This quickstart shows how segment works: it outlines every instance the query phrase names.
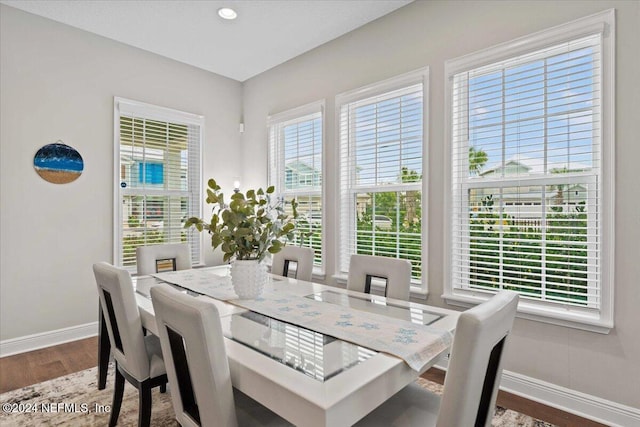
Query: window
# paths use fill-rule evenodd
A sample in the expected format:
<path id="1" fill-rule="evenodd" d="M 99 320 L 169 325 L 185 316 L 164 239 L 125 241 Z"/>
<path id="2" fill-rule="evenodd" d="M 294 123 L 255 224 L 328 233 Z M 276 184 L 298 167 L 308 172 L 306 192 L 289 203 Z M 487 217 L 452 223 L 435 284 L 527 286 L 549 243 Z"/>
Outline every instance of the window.
<path id="1" fill-rule="evenodd" d="M 298 232 L 294 243 L 313 248 L 315 252 L 314 265 L 321 268 L 323 261 L 322 235 L 323 231 L 323 179 L 322 175 L 323 129 L 323 118 L 324 102 L 317 102 L 268 117 L 270 151 L 270 184 L 275 186 L 276 194 L 287 202 L 285 208 L 288 214 L 292 214 L 290 201 L 295 198 L 298 204 L 299 219 L 297 225 Z"/>
<path id="2" fill-rule="evenodd" d="M 451 174 L 449 248 L 451 265 L 444 295 L 449 301 L 479 302 L 501 289 L 515 290 L 521 294 L 520 311 L 534 318 L 556 318 L 555 323 L 577 326 L 573 322 L 607 328 L 612 324 L 612 282 L 609 276 L 612 252 L 612 172 L 613 150 L 612 123 L 613 12 L 608 12 L 446 63 L 449 94 Z"/>
<path id="3" fill-rule="evenodd" d="M 364 254 L 406 259 L 412 263 L 412 278 L 416 285 L 420 285 L 423 293 L 426 289 L 425 267 L 427 258 L 426 249 L 421 243 L 426 240 L 426 208 L 426 160 L 422 153 L 426 151 L 426 134 L 425 130 L 428 77 L 428 69 L 423 69 L 390 80 L 338 96 L 336 102 L 339 115 L 340 174 L 340 273 L 348 272 L 350 256 L 354 254 Z"/>
<path id="4" fill-rule="evenodd" d="M 116 175 L 115 196 L 115 236 L 114 259 L 117 264 L 134 271 L 136 267 L 136 248 L 143 245 L 188 242 L 191 247 L 192 261 L 195 265 L 201 262 L 200 236 L 192 229 L 184 230 L 183 225 L 186 219 L 192 216 L 200 216 L 201 207 L 201 134 L 205 119 L 199 116 L 115 97 L 114 107 L 115 123 L 115 171 Z"/>

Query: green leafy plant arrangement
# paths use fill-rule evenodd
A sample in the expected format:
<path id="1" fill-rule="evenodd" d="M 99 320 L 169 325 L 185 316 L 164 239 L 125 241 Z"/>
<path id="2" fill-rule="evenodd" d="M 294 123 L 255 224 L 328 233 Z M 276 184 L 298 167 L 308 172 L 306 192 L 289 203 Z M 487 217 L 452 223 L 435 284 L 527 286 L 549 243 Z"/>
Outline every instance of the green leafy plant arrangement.
<path id="1" fill-rule="evenodd" d="M 271 197 L 275 190 L 273 186 L 268 187 L 266 191 L 261 188 L 235 193 L 231 196 L 229 204 L 225 204 L 225 199 L 220 187 L 214 179 L 209 179 L 208 184 L 206 203 L 214 205 L 212 209 L 213 213 L 209 222 L 197 217 L 190 217 L 185 223 L 184 228 L 194 227 L 199 231 L 207 230 L 211 237 L 211 244 L 214 249 L 220 247 L 224 255 L 223 260 L 228 261 L 233 259 L 242 260 L 263 260 L 268 253 L 274 254 L 280 251 L 285 244 L 285 240 L 293 240 L 294 236 L 295 222 L 297 216 L 297 204 L 294 199 L 291 203 L 293 208 L 293 217 L 289 217 L 284 210 L 284 202 L 272 203 Z"/>

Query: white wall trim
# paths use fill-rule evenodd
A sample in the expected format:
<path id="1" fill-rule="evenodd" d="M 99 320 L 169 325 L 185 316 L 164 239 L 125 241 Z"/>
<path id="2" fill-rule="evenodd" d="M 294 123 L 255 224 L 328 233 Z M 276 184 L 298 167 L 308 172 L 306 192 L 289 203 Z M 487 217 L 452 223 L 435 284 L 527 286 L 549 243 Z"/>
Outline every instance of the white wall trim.
<path id="1" fill-rule="evenodd" d="M 98 335 L 98 321 L 90 323 L 31 335 L 0 341 L 0 357 L 4 357 L 65 343 Z"/>
<path id="2" fill-rule="evenodd" d="M 622 426 L 640 425 L 640 409 L 624 405 L 543 381 L 508 371 L 503 371 L 501 386 L 503 390 L 552 407 L 611 426 Z"/>
<path id="3" fill-rule="evenodd" d="M 640 408 L 635 408 L 550 383 L 510 371 L 503 370 L 500 388 L 502 390 L 551 407 L 613 427 L 622 427 L 636 425 L 640 425 Z M 448 364 L 448 358 L 443 357 L 434 367 L 446 371 Z"/>

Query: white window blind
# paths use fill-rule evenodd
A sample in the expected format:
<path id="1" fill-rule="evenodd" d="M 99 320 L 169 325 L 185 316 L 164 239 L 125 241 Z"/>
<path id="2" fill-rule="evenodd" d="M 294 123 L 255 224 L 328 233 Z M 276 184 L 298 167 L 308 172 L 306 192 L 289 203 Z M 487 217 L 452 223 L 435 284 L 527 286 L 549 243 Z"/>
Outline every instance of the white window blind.
<path id="1" fill-rule="evenodd" d="M 591 34 L 573 38 L 502 60 L 448 74 L 451 81 L 451 263 L 450 282 L 451 292 L 495 292 L 501 289 L 517 290 L 527 303 L 538 302 L 552 311 L 554 306 L 579 313 L 581 309 L 599 311 L 603 302 L 602 273 L 603 230 L 602 81 L 603 59 L 601 30 Z"/>
<path id="2" fill-rule="evenodd" d="M 115 102 L 116 120 L 116 236 L 115 259 L 119 265 L 135 270 L 136 264 L 136 247 L 144 245 L 175 243 L 190 243 L 193 264 L 200 263 L 200 238 L 192 229 L 184 229 L 183 224 L 188 217 L 200 215 L 201 192 L 200 159 L 201 135 L 203 119 L 197 116 L 117 98 Z"/>
<path id="3" fill-rule="evenodd" d="M 322 240 L 323 224 L 322 166 L 323 138 L 323 102 L 318 102 L 271 116 L 268 121 L 270 138 L 269 176 L 270 184 L 275 186 L 277 195 L 285 200 L 287 213 L 292 214 L 290 201 L 295 198 L 298 203 L 298 211 L 299 217 L 295 241 L 291 243 L 313 248 L 315 253 L 314 265 L 321 267 L 323 256 Z"/>
<path id="4" fill-rule="evenodd" d="M 354 93 L 338 96 L 341 172 L 340 201 L 340 247 L 340 270 L 347 273 L 351 254 L 364 254 L 406 259 L 412 263 L 412 278 L 417 283 L 422 282 L 425 252 L 422 245 L 424 216 L 423 169 L 425 81 L 426 69 Z"/>

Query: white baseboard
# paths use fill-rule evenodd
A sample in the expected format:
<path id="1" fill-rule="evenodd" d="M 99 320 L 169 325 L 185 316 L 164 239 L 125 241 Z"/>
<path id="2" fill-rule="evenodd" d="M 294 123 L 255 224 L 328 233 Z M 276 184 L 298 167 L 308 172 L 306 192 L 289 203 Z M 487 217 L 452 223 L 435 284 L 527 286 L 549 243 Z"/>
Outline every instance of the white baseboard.
<path id="1" fill-rule="evenodd" d="M 640 426 L 640 408 L 631 407 L 549 383 L 510 371 L 504 370 L 501 379 L 500 389 L 539 403 L 613 427 L 618 427 Z M 436 363 L 435 368 L 447 371 L 448 359 L 445 355 Z"/>
<path id="2" fill-rule="evenodd" d="M 549 383 L 506 370 L 503 373 L 500 389 L 526 398 L 573 414 L 614 427 L 640 426 L 640 408 L 631 407 Z"/>
<path id="3" fill-rule="evenodd" d="M 98 335 L 98 322 L 93 322 L 87 324 L 36 334 L 11 339 L 0 341 L 0 357 L 3 357 L 26 352 L 77 340 Z"/>

